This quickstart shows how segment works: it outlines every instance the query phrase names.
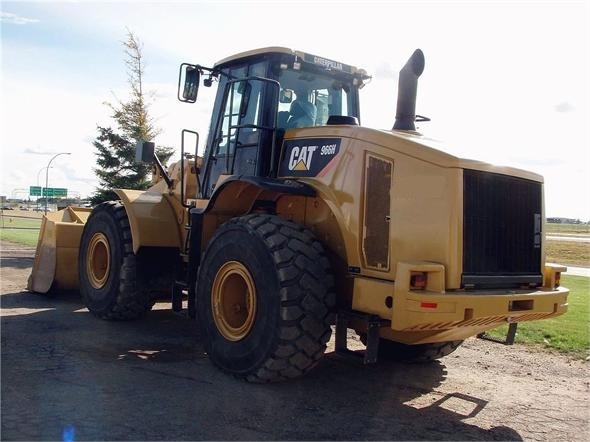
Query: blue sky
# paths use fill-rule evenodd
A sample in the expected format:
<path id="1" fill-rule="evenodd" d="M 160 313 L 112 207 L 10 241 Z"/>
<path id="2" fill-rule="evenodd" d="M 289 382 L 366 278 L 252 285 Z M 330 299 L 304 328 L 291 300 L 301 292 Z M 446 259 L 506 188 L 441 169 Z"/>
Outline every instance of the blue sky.
<path id="1" fill-rule="evenodd" d="M 432 118 L 432 122 L 419 124 L 421 133 L 446 142 L 445 150 L 454 155 L 530 170 L 545 175 L 547 215 L 590 219 L 589 183 L 590 161 L 589 97 L 590 11 L 586 1 L 539 1 L 485 2 L 471 1 L 355 2 L 322 0 L 290 2 L 267 1 L 233 2 L 218 1 L 182 2 L 1 2 L 1 137 L 0 196 L 24 196 L 29 186 L 44 180 L 45 167 L 53 152 L 72 152 L 55 160 L 49 174 L 51 187 L 66 187 L 84 198 L 98 185 L 93 172 L 96 125 L 110 125 L 109 112 L 103 102 L 126 97 L 127 87 L 121 42 L 129 28 L 144 42 L 147 87 L 156 93 L 151 110 L 163 132 L 155 142 L 178 148 L 182 128 L 198 129 L 204 141 L 210 114 L 211 94 L 202 93 L 194 106 L 175 102 L 178 65 L 185 61 L 208 65 L 235 52 L 266 46 L 287 46 L 365 68 L 374 78 L 361 92 L 363 125 L 391 129 L 394 117 L 398 71 L 415 48 L 420 47 L 426 55 L 426 67 L 419 84 L 417 112 Z"/>

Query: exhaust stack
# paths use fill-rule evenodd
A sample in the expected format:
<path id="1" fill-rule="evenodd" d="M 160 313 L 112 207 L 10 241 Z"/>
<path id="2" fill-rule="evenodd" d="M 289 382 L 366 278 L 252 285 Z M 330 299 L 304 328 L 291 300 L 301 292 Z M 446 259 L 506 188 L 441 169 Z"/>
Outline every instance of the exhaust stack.
<path id="1" fill-rule="evenodd" d="M 399 77 L 398 90 L 397 107 L 395 121 L 393 128 L 395 130 L 410 130 L 415 131 L 415 123 L 416 115 L 415 111 L 416 103 L 418 77 L 423 73 L 425 61 L 424 54 L 420 49 L 416 49 L 404 66 L 400 71 Z"/>

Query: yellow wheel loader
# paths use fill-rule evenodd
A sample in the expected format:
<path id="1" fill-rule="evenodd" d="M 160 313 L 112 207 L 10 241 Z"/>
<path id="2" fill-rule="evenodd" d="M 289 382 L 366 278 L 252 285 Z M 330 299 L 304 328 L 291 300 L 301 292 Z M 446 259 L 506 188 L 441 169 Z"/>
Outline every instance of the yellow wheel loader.
<path id="1" fill-rule="evenodd" d="M 182 310 L 185 296 L 187 314 L 197 320 L 208 355 L 219 368 L 240 378 L 261 382 L 295 378 L 308 372 L 321 359 L 335 324 L 337 353 L 358 355 L 347 348 L 347 329 L 355 330 L 366 344 L 363 361 L 370 364 L 380 358 L 431 360 L 450 354 L 467 338 L 501 325 L 553 317 L 566 313 L 568 290 L 558 285 L 565 267 L 544 263 L 543 178 L 535 173 L 457 158 L 444 152 L 442 146 L 415 131 L 417 80 L 424 68 L 424 55 L 417 49 L 400 73 L 397 113 L 393 130 L 375 130 L 360 125 L 359 91 L 370 78 L 364 70 L 336 61 L 278 46 L 241 53 L 222 60 L 210 68 L 184 63 L 180 67 L 178 99 L 195 103 L 200 85 L 218 87 L 203 158 L 184 152 L 190 131 L 183 131 L 181 160 L 166 170 L 153 154 L 153 143 L 138 144 L 138 159 L 154 161 L 154 185 L 146 191 L 118 190 L 119 201 L 105 202 L 89 212 L 71 208 L 45 218 L 28 289 L 39 292 L 78 288 L 89 311 L 103 319 L 135 319 L 149 310 L 157 298 L 169 295 L 173 310 Z"/>

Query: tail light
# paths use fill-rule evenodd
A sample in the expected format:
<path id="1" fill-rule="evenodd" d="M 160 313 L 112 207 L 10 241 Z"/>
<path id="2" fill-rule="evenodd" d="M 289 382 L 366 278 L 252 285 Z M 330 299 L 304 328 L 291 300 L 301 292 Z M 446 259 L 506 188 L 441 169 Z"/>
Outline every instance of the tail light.
<path id="1" fill-rule="evenodd" d="M 560 285 L 561 274 L 567 271 L 567 267 L 560 265 L 552 263 L 546 263 L 544 271 L 544 284 L 543 284 L 546 289 L 553 290 L 557 289 Z"/>
<path id="2" fill-rule="evenodd" d="M 413 272 L 410 277 L 410 289 L 413 290 L 425 290 L 427 286 L 428 274 L 425 272 Z"/>

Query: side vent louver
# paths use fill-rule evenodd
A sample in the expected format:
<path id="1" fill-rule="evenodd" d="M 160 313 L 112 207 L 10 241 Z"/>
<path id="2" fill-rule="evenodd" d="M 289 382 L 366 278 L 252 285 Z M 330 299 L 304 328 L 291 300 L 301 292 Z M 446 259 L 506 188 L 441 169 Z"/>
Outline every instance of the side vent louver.
<path id="1" fill-rule="evenodd" d="M 389 234 L 390 220 L 390 191 L 392 184 L 393 163 L 389 161 L 368 154 L 365 159 L 365 188 L 363 253 L 367 267 L 385 271 L 389 270 L 390 260 L 389 252 L 390 246 Z"/>

